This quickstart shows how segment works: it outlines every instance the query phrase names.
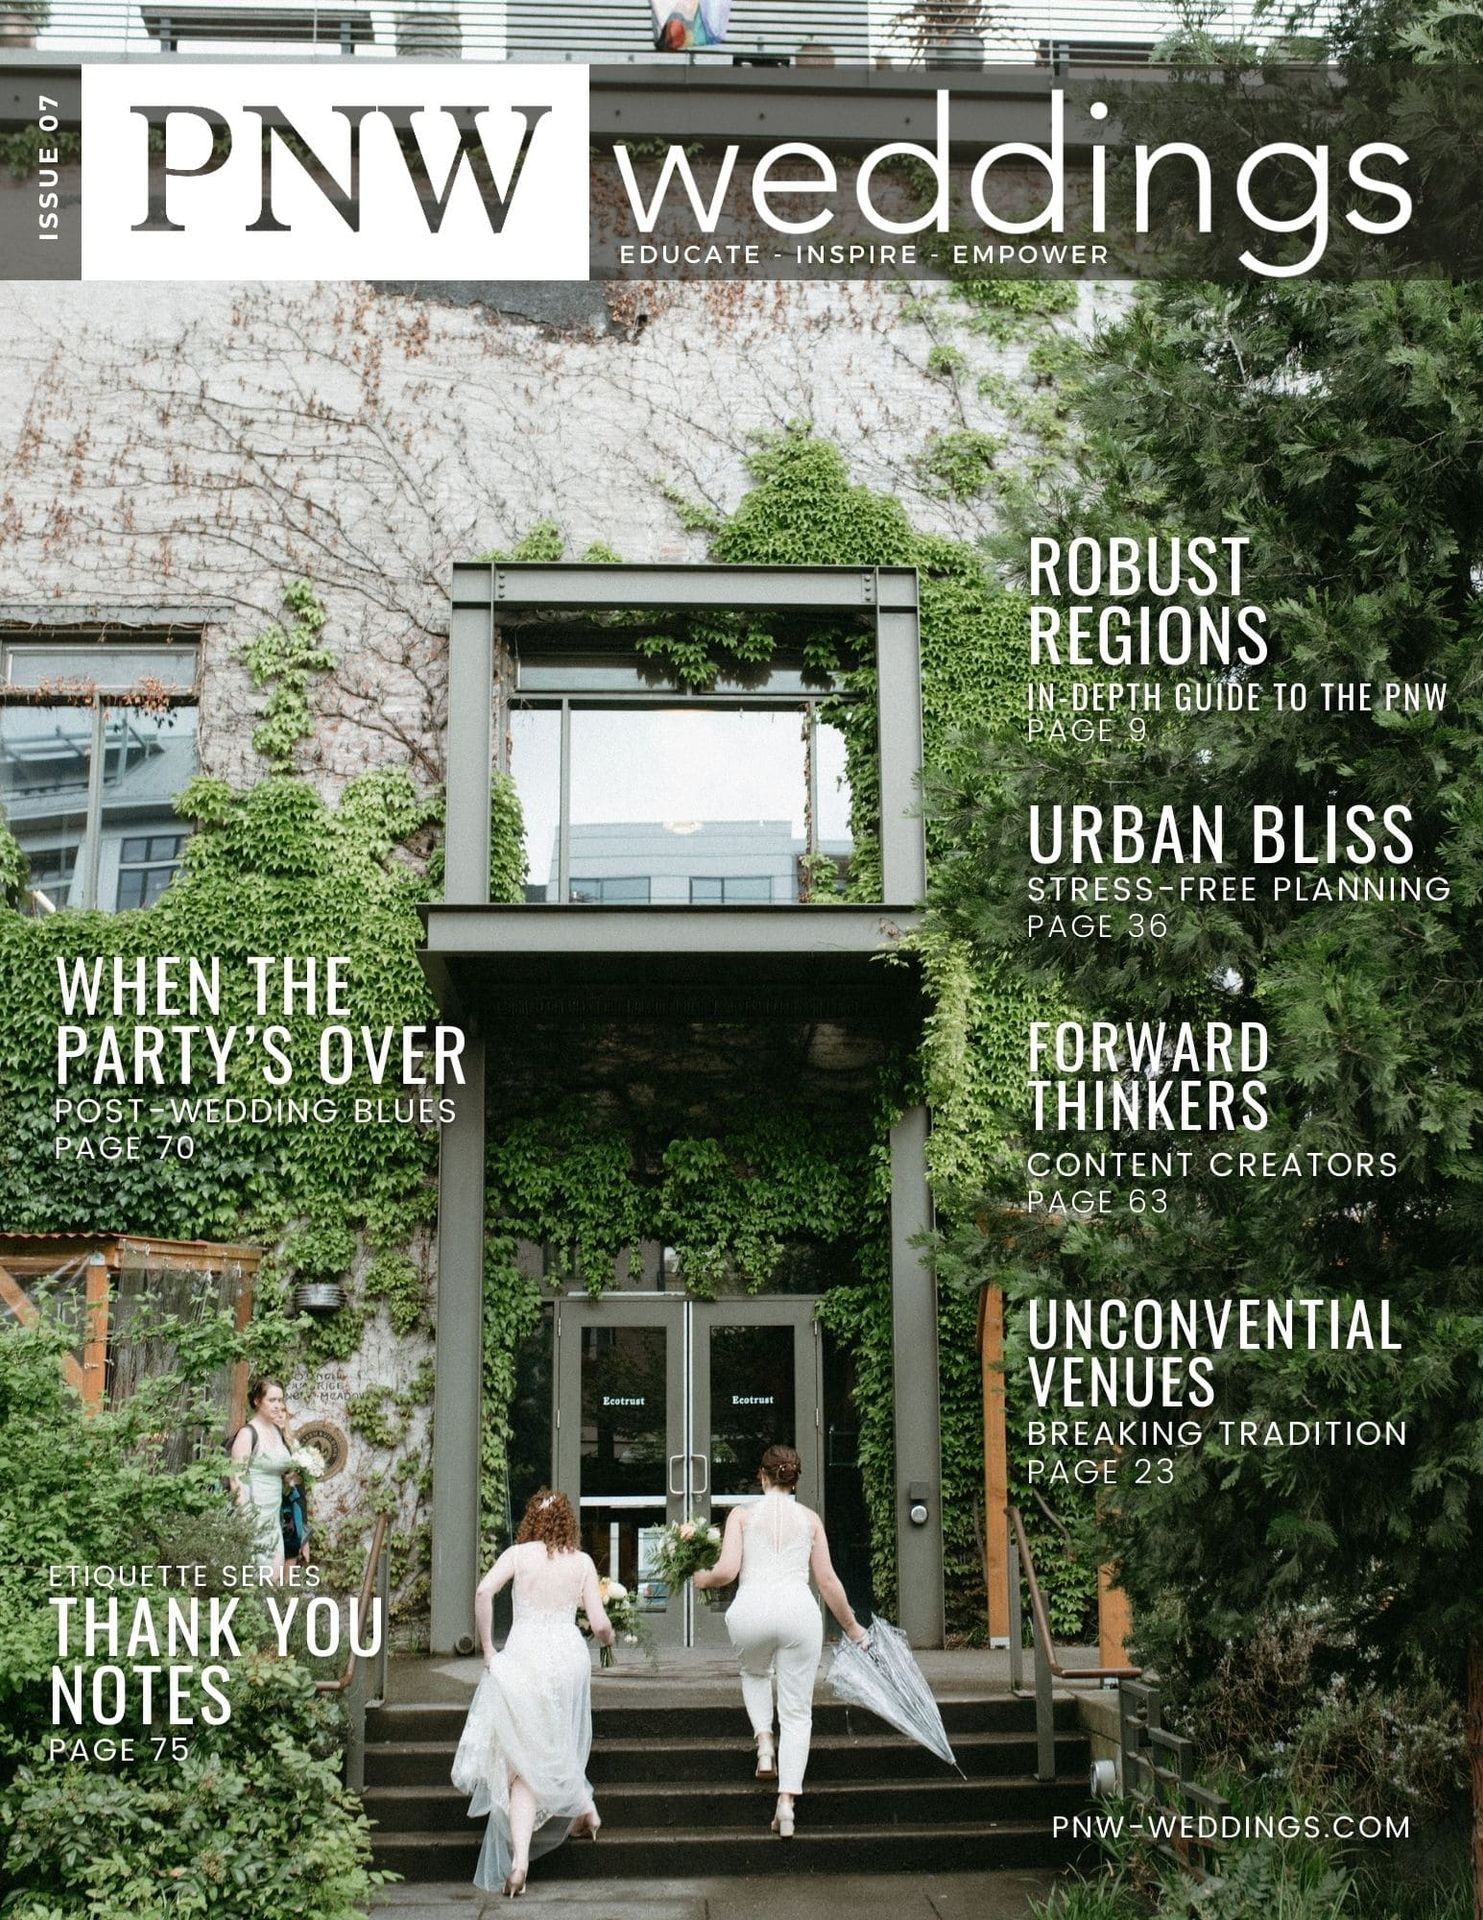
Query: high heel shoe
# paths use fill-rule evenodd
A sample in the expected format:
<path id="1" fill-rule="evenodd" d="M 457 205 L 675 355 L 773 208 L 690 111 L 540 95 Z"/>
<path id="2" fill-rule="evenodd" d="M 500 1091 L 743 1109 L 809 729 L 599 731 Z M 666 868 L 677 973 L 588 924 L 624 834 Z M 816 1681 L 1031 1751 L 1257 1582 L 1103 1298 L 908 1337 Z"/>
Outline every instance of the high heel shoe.
<path id="1" fill-rule="evenodd" d="M 595 1841 L 601 1829 L 602 1823 L 594 1809 L 570 1829 L 569 1838 L 576 1839 L 585 1837 Z"/>
<path id="2" fill-rule="evenodd" d="M 771 1779 L 776 1777 L 776 1766 L 775 1749 L 772 1734 L 768 1732 L 756 1735 L 757 1758 L 756 1775 L 757 1779 Z"/>
<path id="3" fill-rule="evenodd" d="M 512 1868 L 505 1880 L 502 1889 L 503 1896 L 512 1899 L 523 1895 L 526 1885 L 528 1869 Z"/>
<path id="4" fill-rule="evenodd" d="M 771 1830 L 778 1833 L 780 1837 L 794 1837 L 794 1812 L 792 1798 L 780 1796 L 771 1825 Z"/>

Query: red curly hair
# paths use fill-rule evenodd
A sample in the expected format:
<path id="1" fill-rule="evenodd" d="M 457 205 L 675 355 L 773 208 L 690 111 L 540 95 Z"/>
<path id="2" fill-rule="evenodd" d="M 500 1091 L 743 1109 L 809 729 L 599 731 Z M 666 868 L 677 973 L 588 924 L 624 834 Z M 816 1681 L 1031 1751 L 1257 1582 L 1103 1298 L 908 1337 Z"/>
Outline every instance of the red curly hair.
<path id="1" fill-rule="evenodd" d="M 528 1501 L 516 1535 L 516 1542 L 541 1541 L 546 1547 L 548 1554 L 574 1552 L 578 1545 L 578 1529 L 576 1517 L 566 1495 L 543 1486 Z"/>

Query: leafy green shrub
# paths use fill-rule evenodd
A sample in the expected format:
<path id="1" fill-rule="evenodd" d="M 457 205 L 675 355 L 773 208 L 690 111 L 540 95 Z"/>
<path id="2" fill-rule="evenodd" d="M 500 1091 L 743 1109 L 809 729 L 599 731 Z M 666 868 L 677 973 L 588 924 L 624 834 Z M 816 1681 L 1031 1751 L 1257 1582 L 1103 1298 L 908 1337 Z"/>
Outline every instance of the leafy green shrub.
<path id="1" fill-rule="evenodd" d="M 186 1325 L 165 1321 L 176 1346 L 178 1372 L 149 1378 L 122 1408 L 88 1417 L 63 1377 L 64 1334 L 48 1324 L 0 1328 L 0 1545 L 0 1876 L 6 1920 L 176 1920 L 183 1914 L 230 1920 L 263 1906 L 295 1920 L 352 1920 L 381 1878 L 369 1870 L 369 1831 L 358 1804 L 339 1784 L 340 1709 L 317 1691 L 308 1664 L 268 1652 L 268 1621 L 256 1596 L 224 1583 L 221 1568 L 256 1561 L 241 1520 L 226 1502 L 221 1457 L 209 1454 L 177 1473 L 162 1469 L 159 1437 L 171 1421 L 210 1430 L 200 1391 L 227 1359 L 247 1356 L 226 1312 Z M 230 1717 L 219 1727 L 145 1722 L 134 1662 L 123 1656 L 129 1708 L 109 1736 L 135 1741 L 135 1758 L 116 1767 L 43 1757 L 51 1726 L 51 1670 L 57 1655 L 57 1630 L 45 1569 L 72 1566 L 205 1567 L 195 1598 L 230 1591 L 241 1594 L 232 1626 L 242 1654 L 222 1659 Z M 121 1592 L 124 1622 L 142 1593 L 158 1608 L 180 1584 Z M 88 1679 L 102 1660 L 68 1655 Z M 190 1744 L 187 1758 L 174 1758 L 168 1743 L 175 1734 Z M 193 1676 L 190 1695 L 206 1703 Z"/>
<path id="2" fill-rule="evenodd" d="M 1203 1920 L 1249 1920 L 1260 1914 L 1267 1920 L 1357 1920 L 1353 1899 L 1355 1884 L 1352 1874 L 1333 1859 L 1331 1852 L 1311 1840 L 1278 1838 L 1236 1848 L 1223 1858 L 1221 1878 L 1188 1891 L 1176 1888 L 1162 1910 Z"/>
<path id="3" fill-rule="evenodd" d="M 177 1764 L 147 1758 L 115 1773 L 79 1765 L 27 1765 L 18 1770 L 0 1804 L 8 1876 L 20 1891 L 0 1912 L 35 1915 L 36 1908 L 86 1920 L 138 1920 L 139 1915 L 188 1915 L 237 1920 L 250 1908 L 303 1920 L 354 1920 L 382 1876 L 369 1871 L 370 1830 L 356 1800 L 340 1785 L 338 1712 L 315 1692 L 312 1676 L 298 1664 L 259 1653 L 234 1664 L 231 1720 L 195 1742 L 189 1758 Z"/>
<path id="4" fill-rule="evenodd" d="M 333 670 L 336 656 L 317 642 L 328 616 L 308 580 L 294 579 L 285 589 L 284 604 L 293 617 L 287 625 L 272 624 L 242 650 L 255 689 L 271 688 L 261 721 L 253 733 L 253 745 L 277 772 L 287 772 L 299 744 L 313 735 L 313 721 L 309 698 L 313 677 Z"/>
<path id="5" fill-rule="evenodd" d="M 928 493 L 962 502 L 983 493 L 989 484 L 996 458 L 1004 445 L 1001 437 L 978 430 L 961 428 L 931 435 L 922 452 L 914 458 L 914 468 Z"/>
<path id="6" fill-rule="evenodd" d="M 1358 1815 L 1388 1815 L 1407 1809 L 1424 1820 L 1441 1820 L 1453 1811 L 1461 1799 L 1467 1752 L 1462 1706 L 1436 1683 L 1391 1691 L 1339 1682 L 1297 1728 L 1287 1771 L 1300 1788 L 1327 1795 Z"/>
<path id="7" fill-rule="evenodd" d="M 1069 1879 L 1057 1885 L 1045 1900 L 1032 1900 L 1028 1908 L 1034 1920 L 1148 1920 L 1149 1908 L 1133 1889 L 1114 1873 L 1105 1873 L 1099 1876 Z"/>
<path id="8" fill-rule="evenodd" d="M 219 1462 L 210 1462 L 171 1476 L 158 1470 L 157 1424 L 162 1406 L 179 1419 L 180 1380 L 153 1380 L 120 1412 L 88 1419 L 62 1375 L 65 1336 L 43 1322 L 32 1328 L 0 1327 L 0 1455 L 7 1463 L 0 1485 L 0 1777 L 33 1747 L 49 1724 L 49 1680 L 57 1634 L 44 1571 L 52 1565 L 164 1561 L 160 1547 L 209 1513 L 219 1516 L 229 1533 L 233 1523 L 226 1509 Z M 183 1330 L 186 1365 L 213 1366 L 229 1332 L 211 1323 L 198 1330 Z"/>
<path id="9" fill-rule="evenodd" d="M 1216 1765 L 1239 1770 L 1268 1760 L 1274 1750 L 1290 1742 L 1301 1719 L 1315 1704 L 1321 1683 L 1314 1666 L 1324 1637 L 1324 1622 L 1317 1609 L 1296 1609 L 1263 1617 L 1251 1631 L 1232 1641 L 1208 1678 L 1192 1694 L 1191 1713 L 1200 1726 L 1202 1743 Z"/>

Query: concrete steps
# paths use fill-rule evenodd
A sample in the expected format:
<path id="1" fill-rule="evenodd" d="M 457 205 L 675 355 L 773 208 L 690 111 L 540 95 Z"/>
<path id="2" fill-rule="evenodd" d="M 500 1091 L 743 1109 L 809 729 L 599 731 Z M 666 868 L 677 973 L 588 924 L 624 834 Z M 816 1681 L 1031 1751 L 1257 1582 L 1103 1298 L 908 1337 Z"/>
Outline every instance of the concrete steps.
<path id="1" fill-rule="evenodd" d="M 738 1706 L 597 1705 L 590 1770 L 604 1824 L 599 1844 L 575 1841 L 542 1858 L 541 1879 L 652 1879 L 674 1876 L 773 1873 L 913 1873 L 1065 1865 L 1075 1850 L 1051 1830 L 1051 1817 L 1086 1807 L 1089 1752 L 1071 1701 L 1057 1702 L 1056 1781 L 1034 1780 L 1035 1749 L 1033 1704 L 1002 1696 L 944 1702 L 943 1716 L 965 1777 L 861 1711 L 831 1703 L 816 1705 L 810 1763 L 795 1836 L 785 1843 L 769 1831 L 774 1792 L 752 1777 L 749 1724 Z M 448 1782 L 453 1750 L 465 1716 L 463 1704 L 413 1702 L 372 1709 L 368 1717 L 365 1804 L 375 1828 L 375 1863 L 417 1884 L 471 1878 L 484 1824 L 466 1818 L 466 1798 Z"/>

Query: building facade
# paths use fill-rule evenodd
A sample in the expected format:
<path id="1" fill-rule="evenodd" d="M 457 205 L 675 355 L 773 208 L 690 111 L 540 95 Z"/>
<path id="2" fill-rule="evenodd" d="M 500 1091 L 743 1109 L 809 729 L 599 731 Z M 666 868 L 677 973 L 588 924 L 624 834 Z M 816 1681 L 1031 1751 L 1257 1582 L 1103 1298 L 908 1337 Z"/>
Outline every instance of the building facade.
<path id="1" fill-rule="evenodd" d="M 469 1032 L 469 1085 L 442 1140 L 432 1545 L 433 1650 L 468 1649 L 480 1529 L 480 1415 L 487 1121 L 539 1059 L 541 1099 L 565 1098 L 605 1055 L 629 1091 L 671 1071 L 676 1049 L 712 1057 L 711 1110 L 742 1099 L 782 1048 L 794 1061 L 789 1097 L 804 1110 L 839 1098 L 830 1076 L 913 1036 L 921 1011 L 913 966 L 880 964 L 912 929 L 926 882 L 922 828 L 913 808 L 922 752 L 917 582 L 908 569 L 481 564 L 456 568 L 451 632 L 447 886 L 445 903 L 427 909 L 424 962 L 445 1013 Z M 831 1482 L 848 1500 L 841 1384 L 824 1363 L 808 1261 L 785 1261 L 762 1290 L 696 1287 L 661 1245 L 641 1245 L 611 1274 L 557 1280 L 545 1325 L 545 1407 L 538 1388 L 518 1454 L 579 1504 L 585 1545 L 620 1580 L 636 1583 L 658 1637 L 673 1644 L 706 1644 L 720 1621 L 648 1579 L 647 1544 L 665 1520 L 716 1516 L 755 1493 L 755 1463 L 770 1441 L 797 1445 L 805 1463 L 804 1498 L 828 1512 Z M 857 627 L 875 671 L 881 892 L 877 903 L 801 897 L 797 877 L 828 842 L 818 831 L 821 709 L 838 690 L 783 653 L 738 684 L 694 690 L 654 674 L 612 618 L 742 613 Z M 936 1292 L 917 1240 L 930 1226 L 923 1111 L 908 1109 L 890 1129 L 890 1210 L 898 1576 L 902 1619 L 918 1644 L 940 1644 L 943 1631 Z M 541 846 L 554 814 L 554 886 L 521 905 L 490 903 L 490 773 L 512 777 Z M 724 818 L 797 781 L 803 786 L 801 824 Z M 590 847 L 598 841 L 625 884 L 612 898 L 594 890 Z M 788 854 L 761 897 L 757 842 Z M 669 823 L 648 820 L 647 783 L 668 791 Z M 606 795 L 615 820 L 575 819 Z M 631 754 L 638 767 L 631 783 L 615 777 Z"/>

